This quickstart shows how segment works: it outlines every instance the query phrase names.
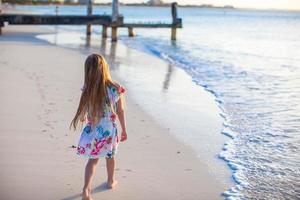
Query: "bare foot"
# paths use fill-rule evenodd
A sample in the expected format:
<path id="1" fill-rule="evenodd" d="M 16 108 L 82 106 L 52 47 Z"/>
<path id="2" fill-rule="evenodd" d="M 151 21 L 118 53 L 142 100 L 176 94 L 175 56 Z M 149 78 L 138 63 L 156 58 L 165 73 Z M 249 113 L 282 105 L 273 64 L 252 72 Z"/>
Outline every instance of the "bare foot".
<path id="1" fill-rule="evenodd" d="M 87 190 L 83 190 L 82 195 L 82 200 L 93 200 L 90 195 L 90 193 L 91 193 L 89 189 L 85 189 Z"/>
<path id="2" fill-rule="evenodd" d="M 83 197 L 82 200 L 93 200 L 90 196 L 88 197 Z"/>
<path id="3" fill-rule="evenodd" d="M 110 182 L 112 181 L 107 181 L 107 185 L 108 189 L 110 189 L 114 188 L 117 184 L 118 183 L 115 179 L 114 181 Z"/>
<path id="4" fill-rule="evenodd" d="M 92 197 L 89 196 L 89 197 L 82 198 L 82 200 L 93 200 Z"/>

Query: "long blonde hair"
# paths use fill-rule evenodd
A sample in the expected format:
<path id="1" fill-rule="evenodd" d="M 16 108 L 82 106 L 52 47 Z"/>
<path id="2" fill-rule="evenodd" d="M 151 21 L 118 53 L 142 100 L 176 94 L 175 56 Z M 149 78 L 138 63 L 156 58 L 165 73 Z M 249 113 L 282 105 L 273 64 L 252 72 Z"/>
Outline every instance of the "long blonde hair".
<path id="1" fill-rule="evenodd" d="M 85 70 L 84 79 L 84 85 L 82 89 L 82 92 L 78 108 L 74 118 L 71 122 L 70 127 L 73 127 L 75 131 L 80 118 L 85 116 L 86 112 L 89 112 L 90 119 L 89 117 L 90 122 L 94 125 L 99 122 L 100 118 L 103 114 L 103 107 L 105 103 L 108 103 L 107 100 L 108 99 L 107 88 L 108 85 L 116 85 L 112 80 L 110 75 L 109 66 L 105 60 L 104 57 L 98 54 L 91 54 L 86 60 L 84 66 Z"/>

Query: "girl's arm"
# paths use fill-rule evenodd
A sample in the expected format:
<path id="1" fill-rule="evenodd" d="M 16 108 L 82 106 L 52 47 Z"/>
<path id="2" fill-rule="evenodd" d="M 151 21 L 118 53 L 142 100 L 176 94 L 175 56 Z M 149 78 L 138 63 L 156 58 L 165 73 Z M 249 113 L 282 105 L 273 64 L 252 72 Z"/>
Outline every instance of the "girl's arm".
<path id="1" fill-rule="evenodd" d="M 122 130 L 121 137 L 121 141 L 125 141 L 127 139 L 126 124 L 124 108 L 124 98 L 123 96 L 125 95 L 121 95 L 118 101 L 117 102 L 117 113 L 118 117 Z"/>

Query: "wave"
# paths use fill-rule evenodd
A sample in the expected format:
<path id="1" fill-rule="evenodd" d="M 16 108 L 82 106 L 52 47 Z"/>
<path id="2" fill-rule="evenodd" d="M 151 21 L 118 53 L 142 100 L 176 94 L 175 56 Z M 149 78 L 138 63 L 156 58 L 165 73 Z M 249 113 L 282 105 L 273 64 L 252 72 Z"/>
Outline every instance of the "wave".
<path id="1" fill-rule="evenodd" d="M 293 157 L 280 160 L 287 152 L 292 153 L 291 148 L 298 149 L 299 145 L 296 146 L 291 142 L 286 139 L 291 138 L 299 137 L 299 135 L 292 135 L 288 136 L 284 123 L 281 118 L 277 117 L 278 114 L 286 114 L 291 124 L 291 112 L 297 119 L 299 116 L 297 109 L 290 106 L 291 102 L 286 100 L 285 104 L 281 104 L 283 99 L 278 96 L 282 95 L 281 90 L 288 90 L 285 97 L 292 96 L 299 101 L 299 93 L 297 93 L 299 87 L 295 90 L 287 89 L 284 84 L 286 80 L 285 76 L 281 76 L 273 73 L 271 68 L 270 73 L 267 71 L 248 69 L 235 62 L 227 62 L 226 59 L 215 59 L 215 50 L 197 45 L 171 44 L 167 40 L 143 37 L 133 39 L 122 38 L 122 42 L 131 48 L 139 50 L 158 57 L 185 70 L 192 78 L 194 82 L 215 96 L 215 100 L 221 111 L 220 115 L 224 120 L 222 133 L 231 139 L 224 144 L 223 148 L 218 157 L 226 162 L 229 167 L 232 171 L 232 178 L 236 184 L 235 186 L 222 193 L 225 199 L 250 199 L 255 196 L 261 199 L 284 199 L 287 195 L 291 199 L 296 199 L 299 195 L 299 191 L 287 188 L 290 186 L 295 188 L 300 180 L 294 176 L 300 175 L 295 170 L 299 166 L 297 163 L 297 158 Z M 293 166 L 285 167 L 291 171 L 283 170 L 286 161 L 294 164 Z M 236 55 L 230 55 L 241 57 L 245 56 L 243 52 Z M 201 56 L 205 50 L 205 55 L 213 55 L 205 58 Z M 299 134 L 299 126 L 292 131 Z M 255 55 L 256 59 L 269 59 L 271 58 L 259 57 Z M 280 180 L 274 179 L 274 176 L 282 178 Z M 269 191 L 267 194 L 262 191 Z"/>

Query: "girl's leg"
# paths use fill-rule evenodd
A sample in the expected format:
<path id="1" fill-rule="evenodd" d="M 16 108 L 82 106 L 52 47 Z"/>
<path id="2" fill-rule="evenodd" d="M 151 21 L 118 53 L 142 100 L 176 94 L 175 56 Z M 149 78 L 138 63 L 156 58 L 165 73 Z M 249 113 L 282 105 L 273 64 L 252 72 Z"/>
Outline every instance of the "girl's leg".
<path id="1" fill-rule="evenodd" d="M 111 158 L 106 158 L 106 162 L 107 174 L 108 178 L 107 176 L 107 185 L 109 189 L 110 187 L 110 189 L 114 187 L 117 183 L 118 182 L 114 179 L 115 163 L 115 158 L 113 157 Z"/>
<path id="2" fill-rule="evenodd" d="M 89 159 L 85 168 L 85 177 L 83 190 L 82 197 L 84 199 L 88 199 L 91 193 L 92 187 L 92 178 L 95 172 L 97 164 L 99 160 L 98 158 L 94 159 Z"/>

